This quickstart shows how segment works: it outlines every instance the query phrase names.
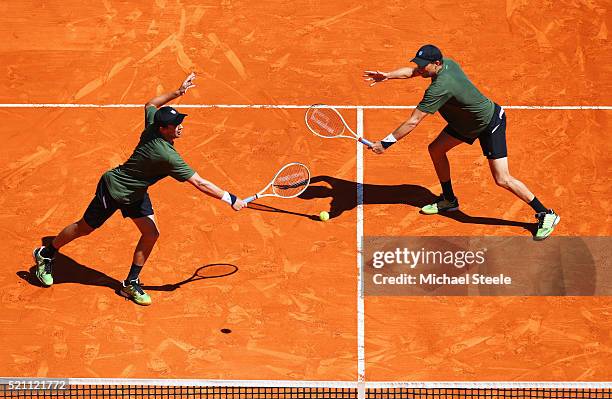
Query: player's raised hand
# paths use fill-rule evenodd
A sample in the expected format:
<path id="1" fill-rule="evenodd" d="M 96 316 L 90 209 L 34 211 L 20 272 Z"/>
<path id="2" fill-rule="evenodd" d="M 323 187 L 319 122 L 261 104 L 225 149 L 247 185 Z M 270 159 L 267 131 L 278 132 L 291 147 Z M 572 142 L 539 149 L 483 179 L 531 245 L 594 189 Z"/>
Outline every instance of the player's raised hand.
<path id="1" fill-rule="evenodd" d="M 184 81 L 179 88 L 179 92 L 183 95 L 189 89 L 193 87 L 195 87 L 195 85 L 193 81 L 196 77 L 196 76 L 195 72 L 191 72 Z"/>
<path id="2" fill-rule="evenodd" d="M 384 72 L 376 70 L 377 71 L 364 71 L 364 72 L 363 76 L 365 81 L 370 82 L 370 86 L 372 86 L 379 82 L 383 82 L 387 80 L 388 80 L 388 74 Z"/>

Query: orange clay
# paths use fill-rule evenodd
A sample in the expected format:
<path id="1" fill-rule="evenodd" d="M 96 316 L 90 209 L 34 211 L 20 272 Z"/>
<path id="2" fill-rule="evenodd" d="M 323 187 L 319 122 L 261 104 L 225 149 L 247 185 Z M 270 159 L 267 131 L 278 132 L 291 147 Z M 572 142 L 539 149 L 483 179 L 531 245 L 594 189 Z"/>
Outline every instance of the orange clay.
<path id="1" fill-rule="evenodd" d="M 143 109 L 25 109 L 1 108 L 0 195 L 0 376 L 353 380 L 357 374 L 357 299 L 355 183 L 356 175 L 355 142 L 320 140 L 303 126 L 303 110 L 186 109 L 185 131 L 175 146 L 198 173 L 243 197 L 257 191 L 282 164 L 292 161 L 308 164 L 313 174 L 313 199 L 266 200 L 239 213 L 183 184 L 167 179 L 149 190 L 162 235 L 141 275 L 154 306 L 141 308 L 114 293 L 127 272 L 138 233 L 134 225 L 116 214 L 101 229 L 64 247 L 56 263 L 56 284 L 47 290 L 26 282 L 33 248 L 65 225 L 79 219 L 93 195 L 100 173 L 128 159 L 142 129 Z M 0 60 L 6 75 L 0 82 L 0 103 L 142 104 L 156 93 L 168 91 L 190 71 L 198 71 L 197 85 L 178 104 L 314 104 L 415 105 L 428 84 L 424 79 L 386 82 L 371 88 L 360 78 L 364 69 L 389 69 L 405 65 L 420 45 L 431 41 L 459 63 L 483 93 L 502 105 L 609 105 L 610 80 L 601 57 L 610 53 L 604 1 L 573 4 L 475 1 L 443 4 L 436 2 L 380 4 L 349 1 L 202 2 L 198 1 L 85 2 L 69 0 L 61 3 L 10 2 L 2 6 Z M 610 298 L 516 298 L 366 298 L 366 380 L 610 380 Z M 522 224 L 534 222 L 531 209 L 494 184 L 478 145 L 459 147 L 450 153 L 455 189 L 466 215 L 458 219 L 420 216 L 413 197 L 439 191 L 426 146 L 444 126 L 437 114 L 381 157 L 365 152 L 365 235 L 526 235 Z M 510 171 L 564 218 L 554 235 L 610 235 L 610 111 L 507 110 Z M 409 115 L 409 111 L 365 111 L 365 136 L 373 141 L 385 136 Z M 227 263 L 238 267 L 237 273 L 172 287 L 204 264 Z M 333 218 L 325 224 L 307 217 L 329 210 Z M 342 112 L 354 127 L 355 111 Z"/>

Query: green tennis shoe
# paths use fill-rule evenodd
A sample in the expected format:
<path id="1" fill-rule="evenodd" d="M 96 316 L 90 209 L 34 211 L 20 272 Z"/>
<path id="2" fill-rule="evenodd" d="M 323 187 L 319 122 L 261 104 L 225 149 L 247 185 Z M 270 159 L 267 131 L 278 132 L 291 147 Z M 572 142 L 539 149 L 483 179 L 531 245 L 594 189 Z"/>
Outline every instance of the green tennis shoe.
<path id="1" fill-rule="evenodd" d="M 425 206 L 421 208 L 421 212 L 429 215 L 452 211 L 459 209 L 459 204 L 457 196 L 451 201 L 447 200 L 443 195 L 440 195 L 434 203 Z"/>
<path id="2" fill-rule="evenodd" d="M 127 298 L 132 299 L 135 303 L 140 305 L 145 306 L 151 305 L 152 301 L 150 296 L 142 290 L 141 282 L 138 280 L 132 280 L 126 283 L 126 281 L 122 282 L 123 286 L 120 291 L 121 295 Z"/>
<path id="3" fill-rule="evenodd" d="M 49 258 L 46 258 L 41 255 L 41 251 L 43 247 L 38 248 L 34 249 L 33 254 L 34 259 L 36 264 L 35 269 L 35 274 L 39 281 L 45 286 L 51 286 L 53 283 L 52 271 L 53 259 Z"/>
<path id="4" fill-rule="evenodd" d="M 555 213 L 551 208 L 548 212 L 541 212 L 536 214 L 535 216 L 538 220 L 538 227 L 535 235 L 533 240 L 540 241 L 545 239 L 551 235 L 555 227 L 560 221 L 560 216 Z"/>

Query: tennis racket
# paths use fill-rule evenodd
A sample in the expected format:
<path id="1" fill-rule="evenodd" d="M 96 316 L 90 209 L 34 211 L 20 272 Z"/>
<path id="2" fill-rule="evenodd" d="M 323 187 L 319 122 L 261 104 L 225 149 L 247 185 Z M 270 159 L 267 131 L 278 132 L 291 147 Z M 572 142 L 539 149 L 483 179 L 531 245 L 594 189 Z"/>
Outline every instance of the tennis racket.
<path id="1" fill-rule="evenodd" d="M 289 163 L 281 168 L 276 174 L 270 183 L 263 189 L 253 196 L 244 199 L 244 202 L 248 203 L 262 197 L 273 196 L 284 198 L 291 198 L 296 197 L 305 191 L 309 184 L 310 180 L 310 172 L 307 166 L 300 163 Z"/>
<path id="2" fill-rule="evenodd" d="M 360 137 L 351 129 L 337 110 L 323 104 L 315 104 L 308 108 L 305 115 L 305 122 L 308 128 L 317 136 L 325 138 L 348 138 L 356 140 L 369 147 L 373 147 L 373 143 L 362 137 Z"/>

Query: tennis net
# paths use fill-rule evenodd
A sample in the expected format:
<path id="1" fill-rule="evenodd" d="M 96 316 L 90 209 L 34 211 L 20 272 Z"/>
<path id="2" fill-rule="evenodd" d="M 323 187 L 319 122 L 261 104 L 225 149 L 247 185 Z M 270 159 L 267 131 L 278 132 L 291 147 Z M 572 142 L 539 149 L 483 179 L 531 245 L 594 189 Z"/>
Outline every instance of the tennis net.
<path id="1" fill-rule="evenodd" d="M 305 398 L 342 399 L 485 399 L 612 399 L 612 383 L 531 383 L 497 382 L 474 383 L 436 382 L 430 383 L 370 382 L 363 384 L 361 391 L 357 383 L 333 381 L 326 382 L 312 381 L 230 381 L 204 380 L 128 380 L 76 379 L 56 380 L 14 379 L 6 378 L 0 385 L 0 398 L 120 398 L 139 399 L 143 398 L 160 399 L 299 399 Z"/>

